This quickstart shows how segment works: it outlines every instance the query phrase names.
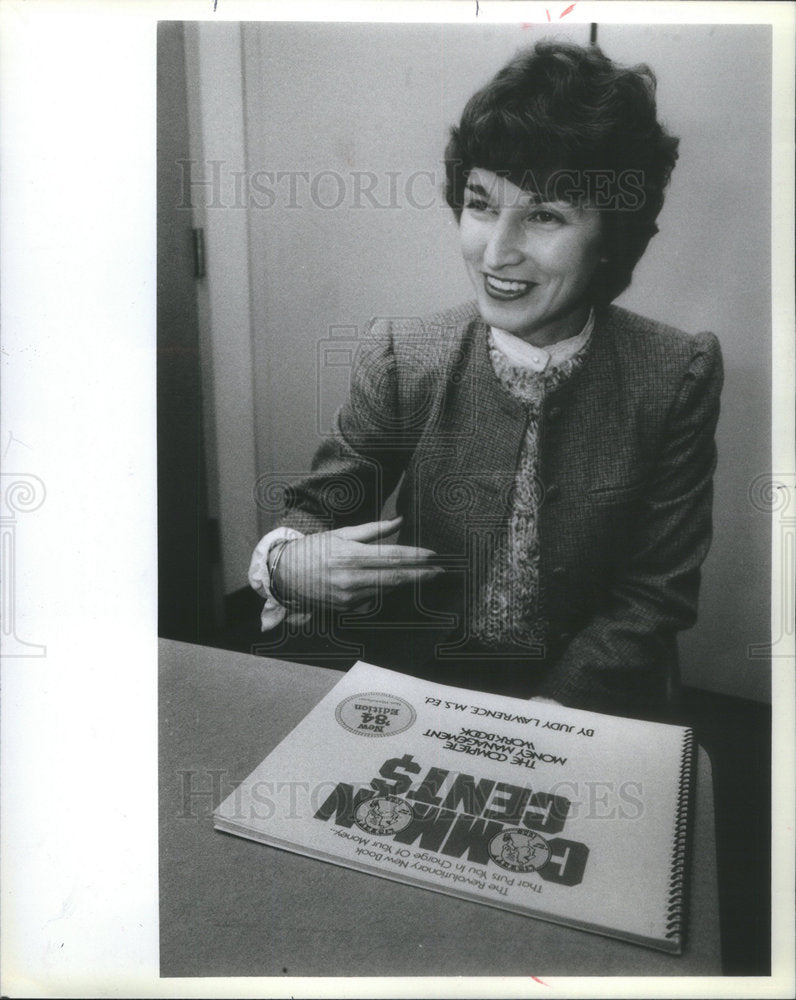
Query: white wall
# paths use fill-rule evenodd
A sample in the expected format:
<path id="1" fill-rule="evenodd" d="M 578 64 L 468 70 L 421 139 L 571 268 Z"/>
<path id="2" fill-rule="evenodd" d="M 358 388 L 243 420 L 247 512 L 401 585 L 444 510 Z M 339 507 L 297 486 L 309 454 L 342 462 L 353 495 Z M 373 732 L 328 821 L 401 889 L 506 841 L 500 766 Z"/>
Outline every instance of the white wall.
<path id="1" fill-rule="evenodd" d="M 471 297 L 459 256 L 456 227 L 439 193 L 447 127 L 456 120 L 467 97 L 522 45 L 549 33 L 586 43 L 589 26 L 435 25 L 265 24 L 243 25 L 244 79 L 254 376 L 253 431 L 240 420 L 239 435 L 256 441 L 256 472 L 265 477 L 304 471 L 336 401 L 346 392 L 346 351 L 372 315 L 419 315 Z M 609 55 L 626 62 L 648 61 L 658 74 L 660 113 L 682 140 L 681 156 L 656 237 L 621 304 L 689 330 L 713 329 L 723 343 L 728 377 L 719 436 L 720 462 L 716 485 L 716 540 L 705 570 L 700 624 L 684 638 L 684 680 L 699 687 L 764 700 L 769 696 L 766 662 L 748 659 L 747 646 L 767 640 L 769 624 L 769 523 L 747 498 L 752 479 L 769 470 L 770 303 L 769 298 L 769 30 L 751 26 L 600 27 L 599 41 Z M 392 207 L 374 208 L 357 189 L 356 174 L 375 174 L 374 197 Z M 219 414 L 242 407 L 242 399 L 217 396 Z M 257 541 L 248 512 L 241 510 L 239 533 Z M 217 97 L 229 81 L 217 76 L 211 81 Z M 261 511 L 258 531 L 270 526 L 269 511 Z M 246 351 L 233 360 L 238 381 Z M 395 176 L 396 198 L 390 199 L 389 174 Z"/>
<path id="2" fill-rule="evenodd" d="M 606 25 L 599 28 L 600 43 L 607 55 L 622 62 L 648 61 L 658 75 L 659 113 L 681 139 L 680 157 L 659 223 L 661 233 L 653 240 L 620 304 L 691 331 L 711 329 L 721 340 L 725 364 L 725 384 L 717 442 L 720 459 L 715 480 L 715 543 L 704 568 L 699 626 L 683 635 L 681 643 L 685 680 L 693 685 L 761 699 L 769 698 L 770 661 L 748 656 L 748 646 L 770 641 L 770 514 L 751 503 L 754 481 L 771 471 L 770 128 L 771 105 L 770 28 L 766 26 L 673 25 L 654 28 Z"/>

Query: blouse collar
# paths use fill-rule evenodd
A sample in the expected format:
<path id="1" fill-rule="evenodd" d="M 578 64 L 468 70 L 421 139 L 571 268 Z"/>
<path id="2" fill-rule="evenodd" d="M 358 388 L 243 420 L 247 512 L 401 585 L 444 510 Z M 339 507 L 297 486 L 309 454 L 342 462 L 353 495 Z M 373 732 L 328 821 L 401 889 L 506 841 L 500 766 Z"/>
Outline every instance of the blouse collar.
<path id="1" fill-rule="evenodd" d="M 550 345 L 546 348 L 537 347 L 512 334 L 494 327 L 490 328 L 491 342 L 506 358 L 515 367 L 528 368 L 539 373 L 550 367 L 557 367 L 580 351 L 590 339 L 594 328 L 595 317 L 594 310 L 591 309 L 585 325 L 577 335 Z"/>

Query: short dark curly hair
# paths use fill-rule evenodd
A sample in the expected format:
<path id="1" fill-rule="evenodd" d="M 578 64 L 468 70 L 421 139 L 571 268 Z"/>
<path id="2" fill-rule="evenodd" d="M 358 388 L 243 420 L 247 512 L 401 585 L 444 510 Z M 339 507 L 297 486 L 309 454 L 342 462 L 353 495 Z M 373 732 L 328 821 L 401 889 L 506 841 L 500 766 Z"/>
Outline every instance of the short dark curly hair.
<path id="1" fill-rule="evenodd" d="M 666 132 L 656 118 L 656 77 L 646 64 L 628 68 L 613 63 L 596 45 L 586 48 L 562 42 L 541 42 L 517 55 L 468 101 L 458 126 L 453 126 L 445 153 L 445 196 L 458 221 L 462 212 L 467 175 L 474 167 L 493 171 L 525 189 L 535 190 L 547 198 L 587 201 L 601 210 L 603 218 L 603 251 L 607 261 L 598 269 L 591 292 L 595 304 L 608 304 L 630 284 L 634 268 L 658 228 L 655 221 L 663 205 L 664 192 L 677 159 L 679 140 Z"/>

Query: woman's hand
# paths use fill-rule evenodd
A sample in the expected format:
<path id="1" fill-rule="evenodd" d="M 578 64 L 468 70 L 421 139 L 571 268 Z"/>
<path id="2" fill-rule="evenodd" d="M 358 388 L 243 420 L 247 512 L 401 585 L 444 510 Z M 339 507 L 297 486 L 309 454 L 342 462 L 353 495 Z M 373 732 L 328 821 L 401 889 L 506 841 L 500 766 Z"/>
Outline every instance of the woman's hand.
<path id="1" fill-rule="evenodd" d="M 433 562 L 437 555 L 429 549 L 393 544 L 375 544 L 398 529 L 402 519 L 398 517 L 391 520 L 372 522 L 309 535 L 287 542 L 277 563 L 274 584 L 279 598 L 309 606 L 324 606 L 331 609 L 350 610 L 383 592 L 404 584 L 431 579 L 444 571 Z"/>

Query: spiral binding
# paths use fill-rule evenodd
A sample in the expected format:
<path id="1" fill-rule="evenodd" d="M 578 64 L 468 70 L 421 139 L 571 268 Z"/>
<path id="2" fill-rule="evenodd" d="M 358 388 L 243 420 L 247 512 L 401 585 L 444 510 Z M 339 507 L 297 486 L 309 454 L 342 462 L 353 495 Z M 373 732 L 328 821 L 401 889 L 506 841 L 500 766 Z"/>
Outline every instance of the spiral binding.
<path id="1" fill-rule="evenodd" d="M 678 798 L 674 831 L 672 859 L 670 875 L 665 938 L 670 939 L 680 939 L 682 935 L 686 896 L 686 859 L 688 838 L 690 803 L 694 773 L 695 738 L 692 729 L 687 729 L 684 734 L 684 738 L 680 761 Z"/>

